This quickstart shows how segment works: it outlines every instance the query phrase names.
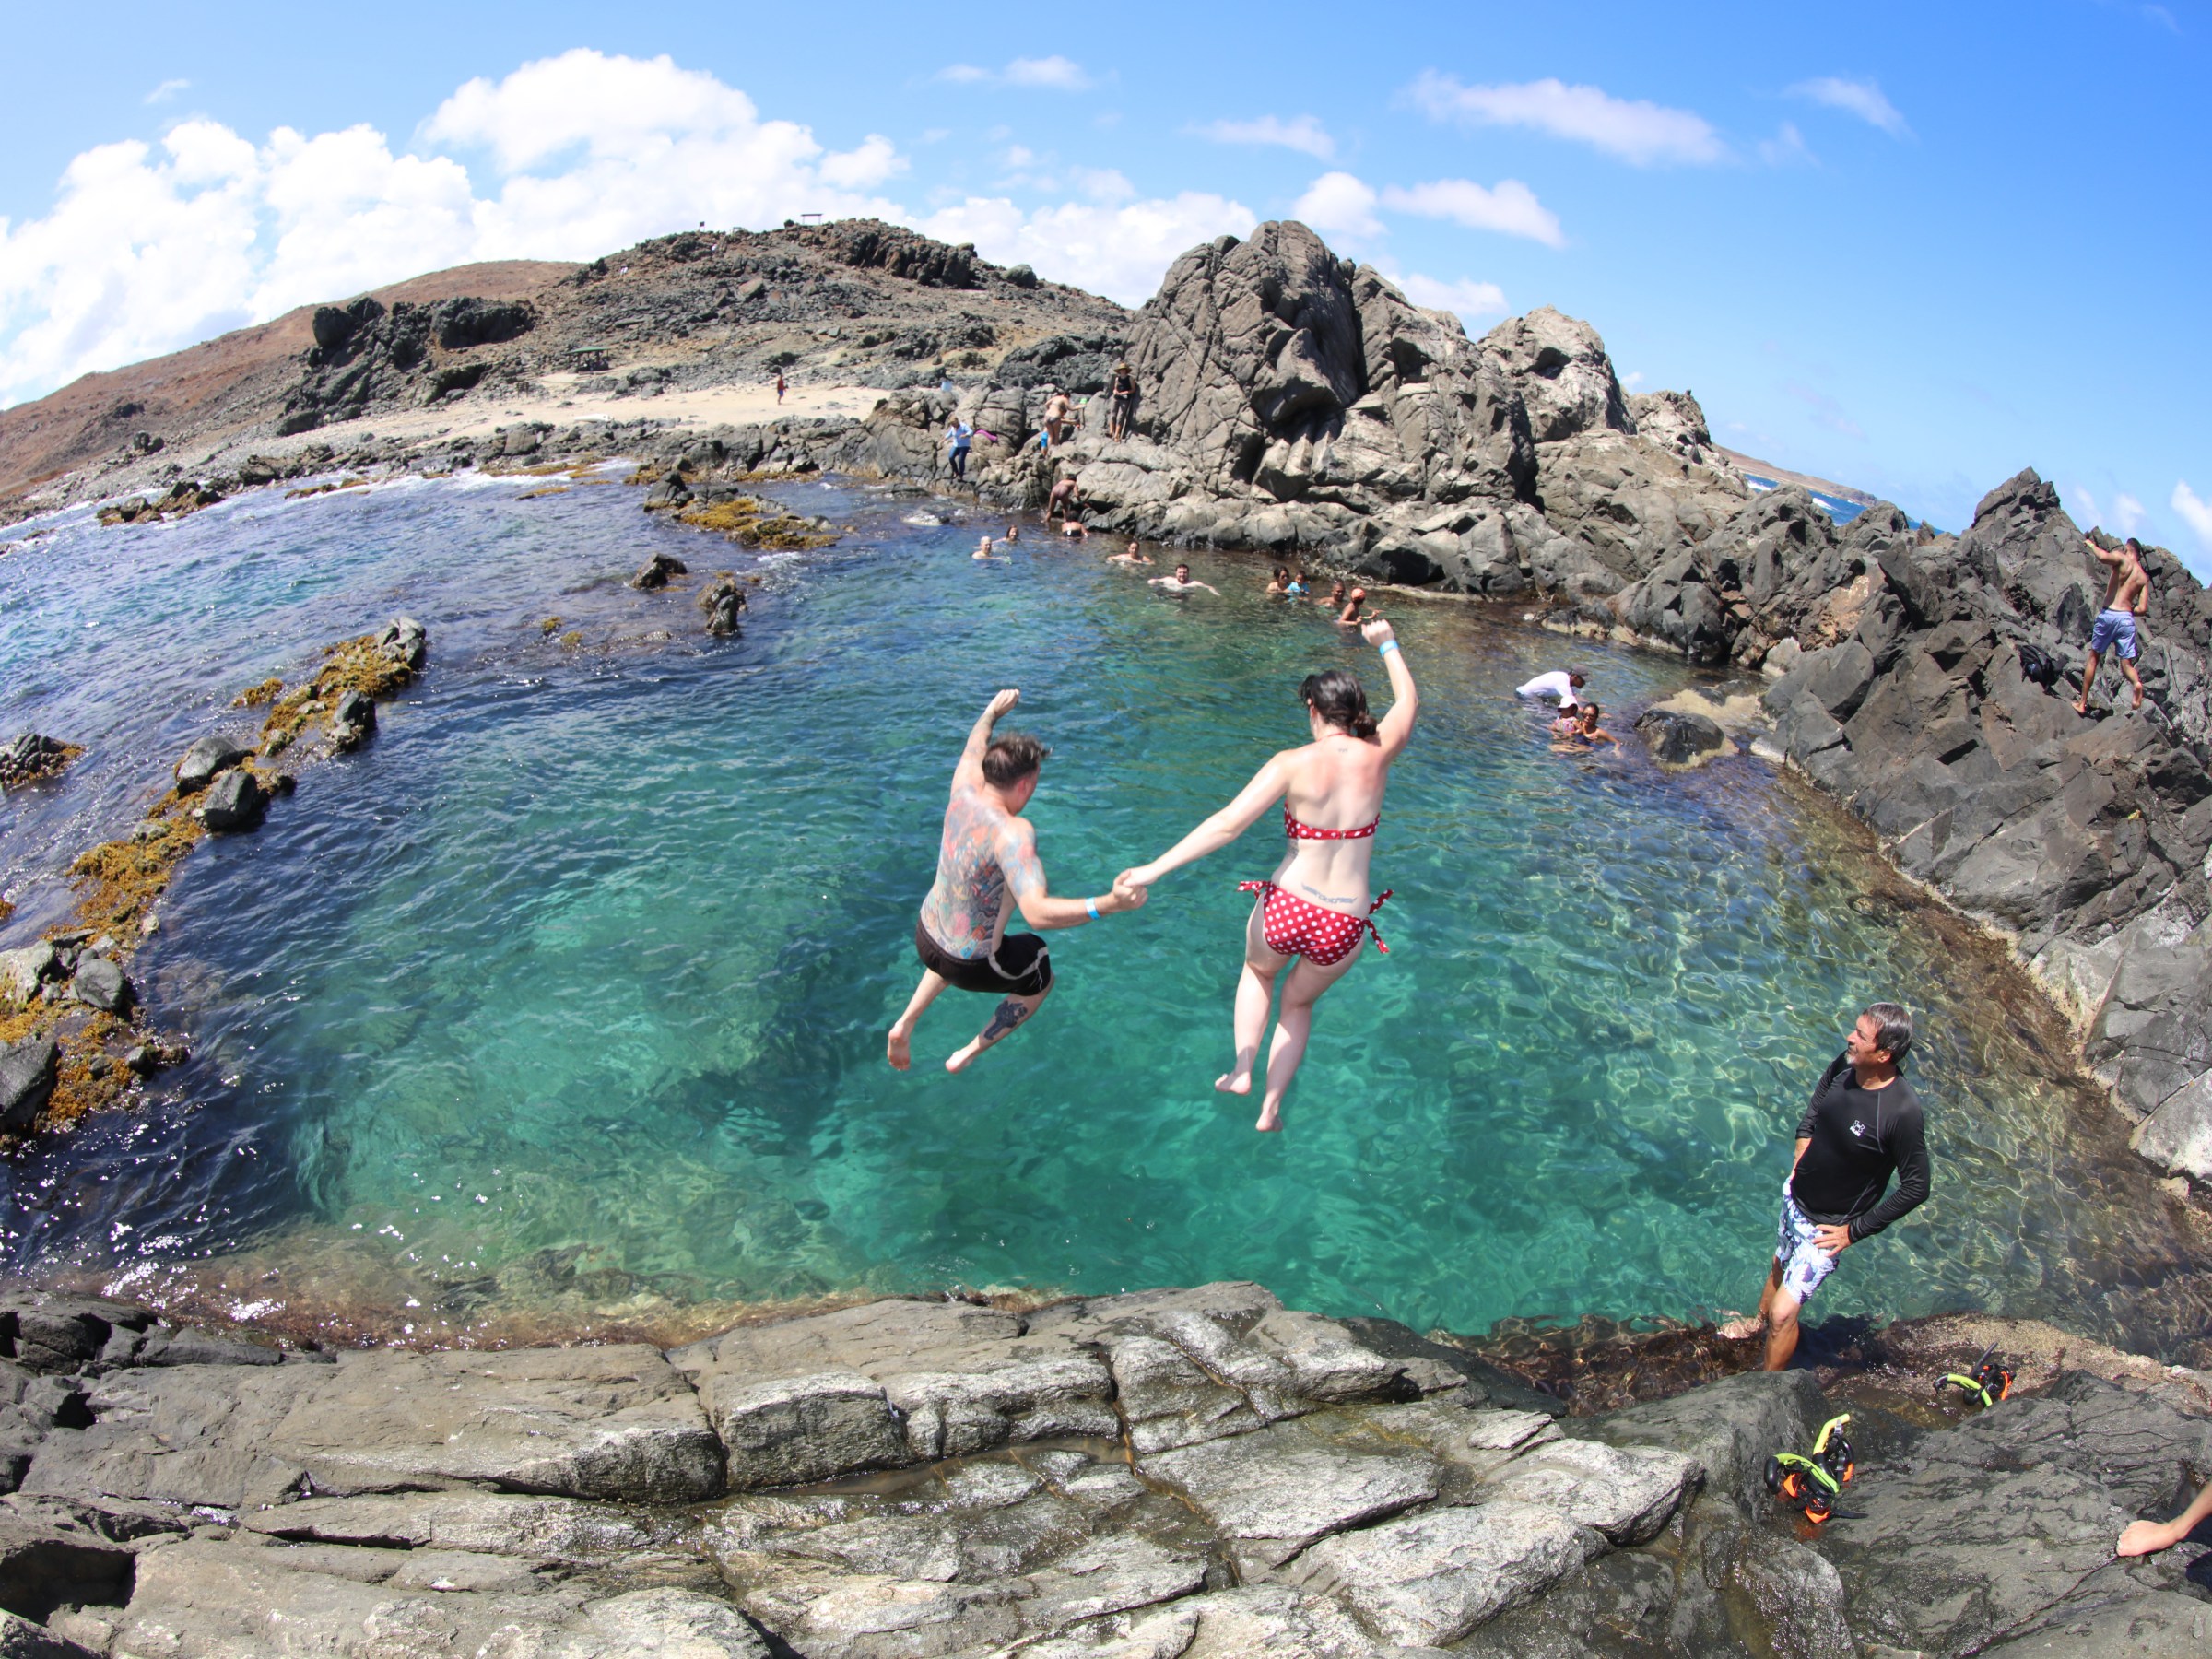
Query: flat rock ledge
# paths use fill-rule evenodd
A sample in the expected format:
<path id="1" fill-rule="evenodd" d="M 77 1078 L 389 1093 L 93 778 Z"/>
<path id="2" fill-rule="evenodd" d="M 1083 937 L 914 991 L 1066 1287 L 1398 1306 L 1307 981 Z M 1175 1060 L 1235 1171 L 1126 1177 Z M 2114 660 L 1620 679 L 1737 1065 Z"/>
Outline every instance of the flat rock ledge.
<path id="1" fill-rule="evenodd" d="M 1569 1419 L 1465 1353 L 1381 1320 L 1335 1321 L 1288 1309 L 1258 1285 L 1230 1283 L 1067 1301 L 1024 1314 L 954 1301 L 896 1300 L 738 1329 L 673 1351 L 640 1345 L 429 1353 L 284 1350 L 249 1333 L 173 1328 L 143 1308 L 0 1285 L 0 1655 L 481 1655 L 485 1659 L 963 1659 L 1033 1653 L 1039 1659 L 1376 1659 L 1444 1648 L 1478 1654 L 2202 1653 L 2212 1638 L 2211 1553 L 2194 1544 L 2124 1568 L 2109 1552 L 2126 1519 L 2171 1513 L 2212 1467 L 2212 1423 L 2159 1382 L 2126 1389 L 2077 1371 L 1951 1428 L 1869 1421 L 1845 1515 L 1808 1540 L 1772 1510 L 1759 1479 L 1769 1452 L 1806 1442 L 1830 1409 L 1809 1373 L 1738 1376 L 1606 1418 Z"/>

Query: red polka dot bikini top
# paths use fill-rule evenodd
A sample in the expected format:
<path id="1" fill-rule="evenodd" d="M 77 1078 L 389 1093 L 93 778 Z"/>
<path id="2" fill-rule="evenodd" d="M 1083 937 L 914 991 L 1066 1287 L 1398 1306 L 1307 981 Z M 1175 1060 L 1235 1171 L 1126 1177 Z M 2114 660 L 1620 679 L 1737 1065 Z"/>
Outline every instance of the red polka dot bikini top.
<path id="1" fill-rule="evenodd" d="M 1323 841 L 1341 841 L 1371 838 L 1379 829 L 1380 817 L 1366 826 L 1348 830 L 1332 830 L 1314 827 L 1298 820 L 1286 803 L 1283 813 L 1286 833 L 1290 839 L 1308 839 Z"/>

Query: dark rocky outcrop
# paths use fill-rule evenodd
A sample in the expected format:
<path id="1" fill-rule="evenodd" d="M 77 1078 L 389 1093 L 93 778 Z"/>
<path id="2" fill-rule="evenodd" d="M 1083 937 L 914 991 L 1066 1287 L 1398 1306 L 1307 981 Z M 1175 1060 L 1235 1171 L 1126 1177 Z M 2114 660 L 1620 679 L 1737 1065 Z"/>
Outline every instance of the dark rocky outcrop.
<path id="1" fill-rule="evenodd" d="M 673 575 L 688 574 L 688 567 L 682 560 L 668 553 L 655 551 L 630 579 L 629 585 L 636 590 L 648 592 L 665 590 Z M 665 497 L 663 504 L 675 504 L 674 497 Z"/>
<path id="2" fill-rule="evenodd" d="M 219 832 L 242 832 L 258 829 L 265 816 L 270 796 L 254 772 L 241 767 L 225 772 L 209 787 L 195 814 L 209 830 Z"/>
<path id="3" fill-rule="evenodd" d="M 349 752 L 367 742 L 376 730 L 376 710 L 373 699 L 357 689 L 349 689 L 339 698 L 331 716 L 330 747 L 334 753 Z"/>
<path id="4" fill-rule="evenodd" d="M 739 631 L 741 617 L 747 608 L 747 600 L 741 585 L 733 577 L 724 576 L 708 587 L 700 596 L 698 603 L 706 618 L 706 630 L 712 637 L 724 638 L 735 636 Z"/>
<path id="5" fill-rule="evenodd" d="M 82 749 L 36 733 L 24 732 L 0 748 L 0 790 L 22 787 L 61 772 Z"/>
<path id="6" fill-rule="evenodd" d="M 57 1077 L 58 1046 L 51 1037 L 34 1036 L 0 1047 L 0 1130 L 19 1131 L 30 1123 L 51 1096 Z"/>
<path id="7" fill-rule="evenodd" d="M 251 758 L 251 749 L 228 734 L 216 733 L 195 740 L 177 764 L 174 774 L 179 794 L 194 794 L 207 787 L 218 775 Z"/>
<path id="8" fill-rule="evenodd" d="M 373 297 L 363 297 L 344 307 L 321 306 L 312 317 L 313 345 L 275 424 L 278 434 L 300 433 L 329 422 L 351 418 L 376 406 L 425 403 L 476 385 L 491 366 L 486 362 L 449 362 L 448 355 L 516 340 L 535 326 L 538 313 L 529 301 L 459 297 L 424 305 L 402 301 L 388 307 Z"/>

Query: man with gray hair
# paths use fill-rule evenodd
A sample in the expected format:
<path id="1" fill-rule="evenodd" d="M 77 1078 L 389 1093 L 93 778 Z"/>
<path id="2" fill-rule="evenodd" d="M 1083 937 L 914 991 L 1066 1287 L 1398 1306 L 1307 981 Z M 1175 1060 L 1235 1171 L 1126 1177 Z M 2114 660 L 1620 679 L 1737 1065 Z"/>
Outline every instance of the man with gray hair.
<path id="1" fill-rule="evenodd" d="M 1727 1334 L 1749 1335 L 1766 1327 L 1765 1370 L 1786 1368 L 1797 1346 L 1799 1312 L 1846 1248 L 1882 1230 L 1926 1200 L 1931 1178 L 1921 1103 L 1897 1068 L 1913 1040 L 1912 1017 L 1900 1005 L 1879 1001 L 1865 1007 L 1816 1088 L 1797 1127 L 1794 1166 L 1783 1190 L 1779 1241 L 1759 1303 L 1759 1319 Z M 1884 1195 L 1893 1173 L 1899 1178 L 1896 1191 Z"/>

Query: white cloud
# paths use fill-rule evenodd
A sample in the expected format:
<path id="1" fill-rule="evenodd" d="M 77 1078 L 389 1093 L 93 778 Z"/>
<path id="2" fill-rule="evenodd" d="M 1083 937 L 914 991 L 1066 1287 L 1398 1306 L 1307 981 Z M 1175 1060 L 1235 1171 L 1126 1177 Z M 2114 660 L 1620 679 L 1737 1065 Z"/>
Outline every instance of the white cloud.
<path id="1" fill-rule="evenodd" d="M 1468 279 L 1442 280 L 1417 273 L 1401 275 L 1386 269 L 1383 274 L 1419 307 L 1453 312 L 1465 323 L 1467 319 L 1505 314 L 1509 309 L 1504 294 L 1496 284 Z"/>
<path id="2" fill-rule="evenodd" d="M 1373 214 L 1378 194 L 1361 180 L 1347 172 L 1335 170 L 1319 176 L 1293 206 L 1292 216 L 1323 234 L 1352 238 L 1373 238 L 1384 235 L 1384 227 Z"/>
<path id="3" fill-rule="evenodd" d="M 2113 508 L 2114 522 L 2119 534 L 2124 536 L 2136 535 L 2145 522 L 2146 513 L 2142 503 L 2131 496 L 2122 492 L 2116 496 Z"/>
<path id="4" fill-rule="evenodd" d="M 1152 297 L 1171 261 L 1195 244 L 1224 234 L 1249 235 L 1258 218 L 1241 203 L 1215 194 L 1187 192 L 1171 198 L 1145 200 L 1119 205 L 1068 203 L 1025 213 L 1008 199 L 971 197 L 913 222 L 924 233 L 949 242 L 972 241 L 985 257 L 999 264 L 1027 263 L 1046 277 L 1078 285 L 1135 306 Z"/>
<path id="5" fill-rule="evenodd" d="M 1055 54 L 1041 58 L 1018 58 L 1011 61 L 1004 72 L 1004 77 L 1009 85 L 1078 90 L 1088 88 L 1092 82 L 1081 66 L 1064 56 Z"/>
<path id="6" fill-rule="evenodd" d="M 1620 383 L 1624 390 L 1632 392 L 1640 388 L 1645 378 L 1641 371 L 1631 371 L 1619 376 Z"/>
<path id="7" fill-rule="evenodd" d="M 1897 138 L 1911 135 L 1911 130 L 1902 114 L 1892 105 L 1873 79 L 1855 80 L 1828 76 L 1802 82 L 1789 88 L 1792 94 L 1852 114 Z"/>
<path id="8" fill-rule="evenodd" d="M 2199 499 L 2185 481 L 2177 480 L 2171 500 L 2171 505 L 2182 517 L 2207 550 L 2212 550 L 2212 503 Z"/>
<path id="9" fill-rule="evenodd" d="M 1449 218 L 1466 227 L 1531 239 L 1554 248 L 1564 247 L 1565 240 L 1557 216 L 1541 205 L 1535 194 L 1518 181 L 1507 180 L 1489 189 L 1467 180 L 1441 180 L 1408 187 L 1386 186 L 1380 198 L 1385 207 L 1425 217 Z"/>
<path id="10" fill-rule="evenodd" d="M 1712 163 L 1725 159 L 1726 147 L 1710 124 L 1694 112 L 1645 101 L 1617 99 L 1593 86 L 1569 86 L 1555 78 L 1512 85 L 1468 86 L 1449 76 L 1425 70 L 1407 91 L 1414 104 L 1434 119 L 1477 124 L 1518 126 L 1587 144 L 1639 166 L 1663 162 Z"/>
<path id="11" fill-rule="evenodd" d="M 162 102 L 181 92 L 189 89 L 192 84 L 188 79 L 179 78 L 164 79 L 144 98 L 144 104 L 150 106 Z"/>
<path id="12" fill-rule="evenodd" d="M 1800 163 L 1817 163 L 1817 159 L 1806 143 L 1800 131 L 1793 122 L 1781 123 L 1773 138 L 1760 141 L 1758 150 L 1760 160 L 1770 167 L 1782 167 Z"/>
<path id="13" fill-rule="evenodd" d="M 997 72 L 970 64 L 953 64 L 939 71 L 936 78 L 958 84 L 997 84 L 1015 87 L 1083 91 L 1095 84 L 1081 65 L 1062 55 L 1055 54 L 1039 58 L 1015 58 Z"/>
<path id="14" fill-rule="evenodd" d="M 1118 204 L 1133 200 L 1138 194 L 1131 182 L 1117 170 L 1070 167 L 1067 173 L 1083 194 L 1092 201 L 1106 204 Z"/>
<path id="15" fill-rule="evenodd" d="M 471 260 L 588 257 L 699 222 L 767 227 L 801 212 L 910 218 L 897 203 L 864 193 L 906 166 L 888 139 L 872 135 L 849 152 L 829 153 L 803 124 L 761 119 L 746 94 L 663 57 L 641 61 L 579 50 L 464 85 L 424 124 L 423 137 L 487 152 L 480 177 L 451 155 L 395 152 L 386 136 L 366 124 L 312 135 L 281 127 L 258 145 L 212 120 L 179 123 L 156 146 L 135 142 L 95 147 L 69 163 L 46 216 L 0 225 L 0 406 L 40 394 L 82 373 L 142 359 L 292 308 Z"/>
<path id="16" fill-rule="evenodd" d="M 1186 129 L 1194 135 L 1222 144 L 1277 146 L 1304 153 L 1324 161 L 1335 158 L 1335 142 L 1314 117 L 1303 114 L 1287 121 L 1271 114 L 1246 121 L 1222 119 Z"/>

